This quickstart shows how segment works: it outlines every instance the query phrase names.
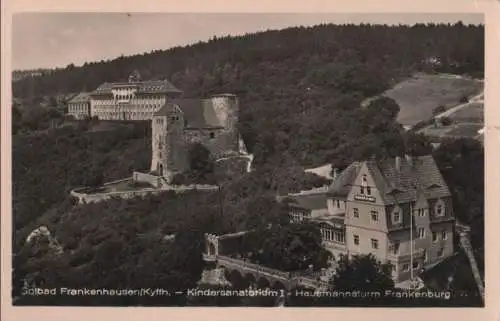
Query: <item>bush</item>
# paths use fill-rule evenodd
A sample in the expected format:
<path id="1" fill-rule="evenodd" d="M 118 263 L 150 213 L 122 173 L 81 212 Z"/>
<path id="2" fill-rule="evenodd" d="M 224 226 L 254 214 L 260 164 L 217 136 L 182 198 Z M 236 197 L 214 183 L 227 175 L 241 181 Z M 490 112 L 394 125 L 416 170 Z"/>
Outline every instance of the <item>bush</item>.
<path id="1" fill-rule="evenodd" d="M 440 120 L 441 124 L 444 126 L 448 126 L 452 124 L 453 122 L 453 120 L 447 117 L 442 117 Z"/>
<path id="2" fill-rule="evenodd" d="M 435 116 L 446 111 L 446 110 L 445 106 L 441 105 L 437 107 L 433 110 L 433 115 Z"/>

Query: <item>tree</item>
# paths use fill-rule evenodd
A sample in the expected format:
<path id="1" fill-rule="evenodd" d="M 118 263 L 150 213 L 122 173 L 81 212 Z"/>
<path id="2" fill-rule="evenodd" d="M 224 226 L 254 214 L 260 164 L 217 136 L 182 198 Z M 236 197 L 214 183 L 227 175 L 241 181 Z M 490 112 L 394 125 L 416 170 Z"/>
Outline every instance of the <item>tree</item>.
<path id="1" fill-rule="evenodd" d="M 100 186 L 104 183 L 104 177 L 101 169 L 93 168 L 87 175 L 86 182 L 85 180 L 85 185 L 93 189 L 94 189 Z"/>
<path id="2" fill-rule="evenodd" d="M 447 117 L 442 117 L 441 116 L 440 121 L 443 126 L 448 126 L 452 124 L 453 122 L 453 120 L 451 118 Z"/>
<path id="3" fill-rule="evenodd" d="M 241 250 L 241 254 L 248 257 L 248 253 L 251 253 L 250 259 L 272 268 L 284 271 L 291 271 L 306 270 L 311 267 L 315 270 L 319 270 L 328 266 L 328 262 L 330 258 L 330 253 L 323 248 L 321 236 L 319 229 L 315 223 L 304 223 L 302 224 L 292 224 L 285 226 L 274 226 L 269 229 L 263 228 L 249 233 L 244 238 Z"/>
<path id="4" fill-rule="evenodd" d="M 433 110 L 433 116 L 439 115 L 440 114 L 444 112 L 445 110 L 446 112 L 446 107 L 442 105 L 441 105 L 437 107 Z"/>
<path id="5" fill-rule="evenodd" d="M 453 202 L 454 215 L 463 223 L 472 225 L 471 237 L 473 242 L 478 248 L 482 246 L 484 241 L 484 149 L 481 143 L 473 139 L 462 138 L 462 139 L 446 139 L 433 154 L 440 171 L 451 190 Z"/>
<path id="6" fill-rule="evenodd" d="M 406 154 L 413 156 L 422 156 L 432 154 L 433 148 L 430 141 L 425 135 L 421 134 L 416 134 L 412 132 L 409 132 L 404 135 Z"/>
<path id="7" fill-rule="evenodd" d="M 274 197 L 268 196 L 259 196 L 249 199 L 246 208 L 247 226 L 250 230 L 259 227 L 266 227 L 270 224 L 286 225 L 289 221 L 289 216 L 288 209 L 285 205 L 278 203 Z"/>
<path id="8" fill-rule="evenodd" d="M 367 255 L 356 255 L 350 258 L 344 255 L 340 257 L 339 264 L 336 270 L 336 273 L 331 282 L 334 289 L 345 291 L 355 290 L 366 291 L 384 291 L 394 288 L 394 282 L 392 279 L 392 268 L 390 264 L 383 264 L 375 258 L 371 253 Z"/>
<path id="9" fill-rule="evenodd" d="M 193 143 L 189 148 L 188 153 L 189 167 L 189 171 L 192 177 L 197 180 L 205 181 L 210 180 L 212 175 L 214 171 L 214 164 L 209 150 L 205 146 L 200 143 Z"/>

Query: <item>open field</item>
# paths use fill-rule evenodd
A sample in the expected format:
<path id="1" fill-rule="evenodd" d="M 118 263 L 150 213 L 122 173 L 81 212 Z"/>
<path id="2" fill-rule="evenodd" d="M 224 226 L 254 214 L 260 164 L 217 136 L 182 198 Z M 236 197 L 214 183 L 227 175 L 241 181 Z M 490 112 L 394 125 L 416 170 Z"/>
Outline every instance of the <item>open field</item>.
<path id="1" fill-rule="evenodd" d="M 406 126 L 412 126 L 422 121 L 432 118 L 434 109 L 439 106 L 443 106 L 447 109 L 459 104 L 462 97 L 470 97 L 479 93 L 483 88 L 483 83 L 474 79 L 446 77 L 438 75 L 417 74 L 413 77 L 399 83 L 387 91 L 382 95 L 393 99 L 398 103 L 401 109 L 398 118 L 398 122 Z"/>
<path id="2" fill-rule="evenodd" d="M 472 102 L 466 106 L 456 111 L 449 116 L 454 122 L 469 123 L 484 123 L 484 104 L 481 102 Z"/>

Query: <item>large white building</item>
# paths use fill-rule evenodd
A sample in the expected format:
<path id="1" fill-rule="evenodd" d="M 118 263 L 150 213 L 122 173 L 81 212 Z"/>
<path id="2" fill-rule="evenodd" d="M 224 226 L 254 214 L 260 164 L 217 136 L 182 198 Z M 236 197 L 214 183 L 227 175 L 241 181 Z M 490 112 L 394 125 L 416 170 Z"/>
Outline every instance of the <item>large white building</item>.
<path id="1" fill-rule="evenodd" d="M 105 83 L 101 85 L 95 90 L 87 95 L 81 94 L 68 103 L 68 113 L 78 119 L 89 117 L 96 117 L 101 120 L 151 120 L 154 114 L 160 110 L 169 100 L 178 98 L 184 94 L 167 80 L 145 81 L 141 81 L 137 72 L 131 75 L 128 82 Z"/>

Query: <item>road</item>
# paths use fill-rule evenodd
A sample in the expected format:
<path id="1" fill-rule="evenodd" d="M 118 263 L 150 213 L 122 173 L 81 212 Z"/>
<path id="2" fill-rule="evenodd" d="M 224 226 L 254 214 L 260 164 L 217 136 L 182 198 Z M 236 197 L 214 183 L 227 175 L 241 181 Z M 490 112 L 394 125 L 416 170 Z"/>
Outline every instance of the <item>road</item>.
<path id="1" fill-rule="evenodd" d="M 436 119 L 439 119 L 443 117 L 447 117 L 457 111 L 467 106 L 471 103 L 484 103 L 484 89 L 482 92 L 470 98 L 468 102 L 457 105 L 435 116 Z"/>

